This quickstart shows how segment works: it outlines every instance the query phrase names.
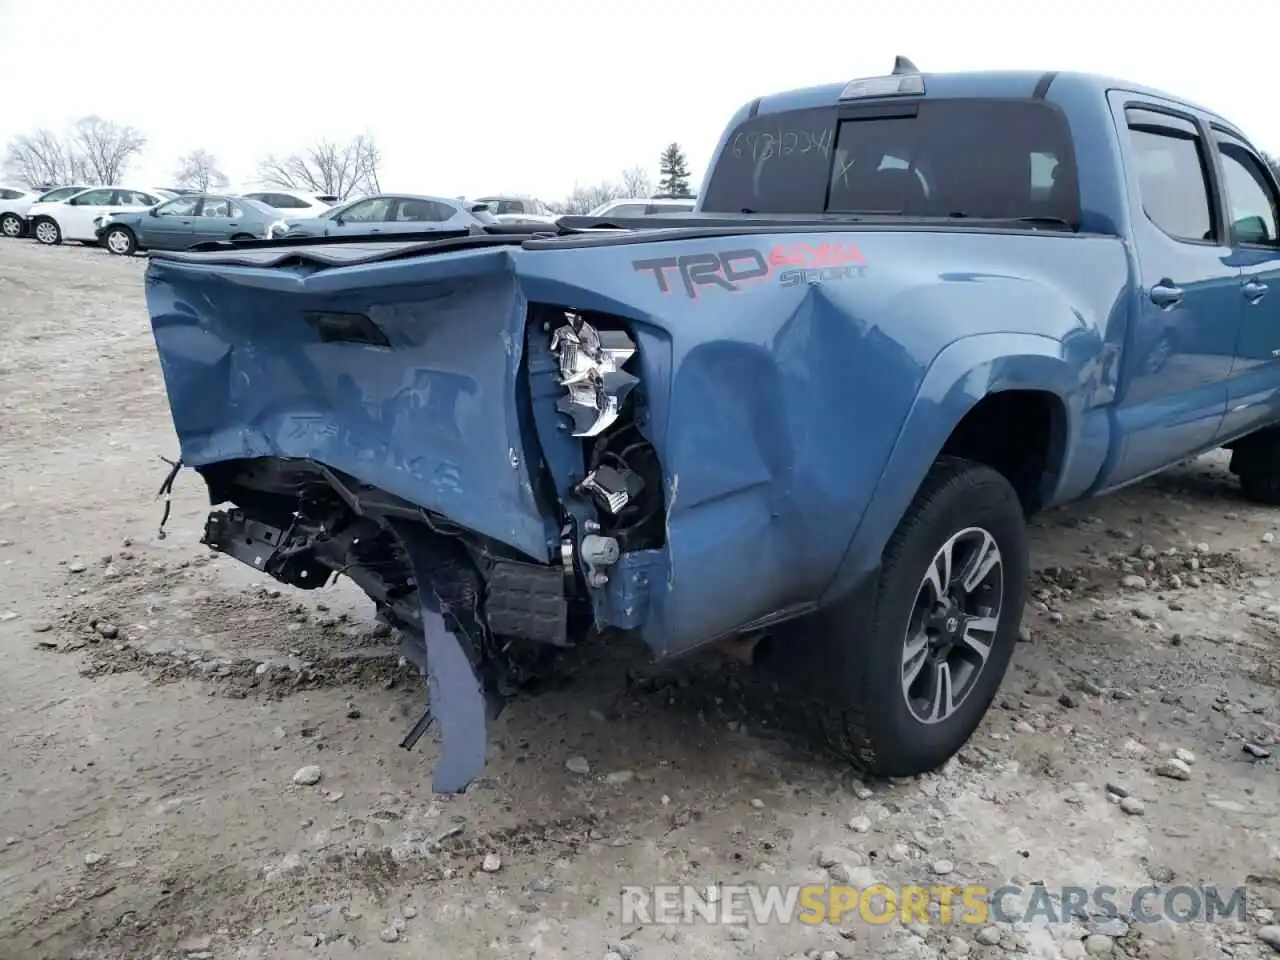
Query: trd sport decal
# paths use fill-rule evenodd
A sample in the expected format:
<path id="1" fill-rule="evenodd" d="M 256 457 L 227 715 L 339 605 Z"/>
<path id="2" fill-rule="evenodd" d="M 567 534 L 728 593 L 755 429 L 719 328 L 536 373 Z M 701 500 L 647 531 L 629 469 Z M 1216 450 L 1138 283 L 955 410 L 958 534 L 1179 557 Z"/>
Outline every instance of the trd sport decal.
<path id="1" fill-rule="evenodd" d="M 676 257 L 653 258 L 633 261 L 633 268 L 639 272 L 651 271 L 661 294 L 671 293 L 669 271 L 675 272 L 686 295 L 695 300 L 701 287 L 713 287 L 735 292 L 745 285 L 775 279 L 782 286 L 816 284 L 862 276 L 866 268 L 860 249 L 851 244 L 801 244 L 777 245 L 765 252 L 755 248 L 743 248 L 717 252 L 691 253 Z"/>

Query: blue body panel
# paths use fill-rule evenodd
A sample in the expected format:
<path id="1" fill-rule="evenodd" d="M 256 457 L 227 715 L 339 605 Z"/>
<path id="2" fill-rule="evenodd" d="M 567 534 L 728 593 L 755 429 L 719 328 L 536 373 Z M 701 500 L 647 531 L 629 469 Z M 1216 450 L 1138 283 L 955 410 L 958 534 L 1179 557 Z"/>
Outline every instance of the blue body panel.
<path id="1" fill-rule="evenodd" d="M 672 654 L 780 609 L 821 599 L 849 555 L 855 568 L 874 560 L 937 448 L 961 416 L 990 389 L 1049 389 L 1065 405 L 1073 434 L 1114 387 L 1095 375 L 1120 328 L 1129 268 L 1123 245 L 1113 238 L 944 230 L 801 234 L 621 243 L 563 250 L 515 247 L 320 270 L 221 267 L 156 261 L 149 270 L 148 297 L 184 460 L 193 466 L 244 457 L 303 457 L 318 460 L 545 561 L 552 559 L 558 518 L 539 508 L 527 474 L 534 443 L 519 430 L 518 398 L 533 396 L 541 422 L 537 440 L 549 463 L 569 464 L 581 442 L 554 428 L 554 400 L 519 383 L 527 302 L 566 304 L 627 318 L 636 335 L 649 432 L 663 467 L 667 498 L 667 547 L 630 558 L 594 599 L 601 624 L 636 627 L 657 653 Z M 835 243 L 857 247 L 861 270 L 837 282 L 783 286 L 774 274 L 738 291 L 710 289 L 693 298 L 677 287 L 664 294 L 636 259 L 756 247 L 766 252 L 782 243 L 790 252 Z M 322 343 L 301 316 L 308 310 L 360 310 L 389 332 L 392 348 Z M 1069 442 L 1074 453 L 1057 485 L 1075 492 L 1093 482 L 1100 458 Z M 555 479 L 563 503 L 575 478 L 562 466 Z"/>
<path id="2" fill-rule="evenodd" d="M 214 258 L 152 262 L 147 295 L 183 457 L 194 466 L 247 457 L 309 458 L 331 466 L 546 563 L 558 563 L 562 522 L 590 520 L 589 508 L 571 494 L 582 473 L 583 443 L 564 430 L 546 332 L 527 329 L 531 303 L 606 314 L 626 320 L 638 346 L 633 369 L 644 404 L 639 423 L 661 462 L 666 504 L 666 546 L 622 554 L 606 585 L 590 588 L 598 624 L 637 630 L 656 654 L 672 655 L 754 623 L 838 597 L 877 567 L 884 547 L 952 430 L 983 397 L 1011 389 L 1048 395 L 1064 434 L 1042 483 L 1042 501 L 1051 505 L 1120 486 L 1277 418 L 1280 371 L 1259 335 L 1241 339 L 1240 272 L 1278 269 L 1276 258 L 1245 258 L 1228 246 L 1176 244 L 1143 215 L 1123 128 L 1125 102 L 1168 100 L 1163 94 L 1117 81 L 1063 73 L 1047 85 L 1047 100 L 1064 111 L 1077 152 L 1082 232 L 946 225 L 767 231 L 747 223 L 732 236 L 679 228 L 588 240 L 575 236 L 344 266 L 248 266 Z M 664 283 L 644 262 L 690 256 L 724 258 L 749 254 L 769 268 L 738 285 L 685 287 L 675 273 Z M 1045 74 L 926 75 L 927 97 L 1031 96 Z M 389 347 L 323 342 L 303 316 L 310 310 L 365 313 L 389 336 Z M 734 116 L 715 156 L 747 115 L 832 104 L 843 84 L 762 98 Z M 1186 301 L 1170 310 L 1153 307 L 1148 289 L 1168 279 L 1186 289 Z M 834 250 L 847 270 L 796 278 L 785 266 L 822 267 Z M 1220 119 L 1182 103 L 1203 125 Z"/>

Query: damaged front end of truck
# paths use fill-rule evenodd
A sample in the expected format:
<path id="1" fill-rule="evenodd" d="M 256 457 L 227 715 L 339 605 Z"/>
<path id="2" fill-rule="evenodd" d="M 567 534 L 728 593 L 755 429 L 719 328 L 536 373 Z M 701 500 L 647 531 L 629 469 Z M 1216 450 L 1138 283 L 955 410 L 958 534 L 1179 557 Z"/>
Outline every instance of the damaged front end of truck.
<path id="1" fill-rule="evenodd" d="M 595 630 L 642 628 L 651 604 L 650 584 L 665 583 L 668 485 L 652 441 L 645 385 L 638 373 L 636 335 L 629 325 L 605 313 L 527 299 L 502 242 L 459 252 L 447 262 L 378 259 L 346 266 L 277 249 L 156 256 L 147 272 L 148 303 L 184 462 L 205 479 L 212 507 L 201 542 L 291 586 L 312 590 L 347 575 L 374 601 L 379 619 L 400 631 L 402 653 L 428 681 L 428 708 L 401 744 L 410 749 L 434 721 L 443 747 L 432 781 L 436 792 L 460 792 L 484 769 L 487 727 L 508 698 L 543 679 L 551 656 Z"/>

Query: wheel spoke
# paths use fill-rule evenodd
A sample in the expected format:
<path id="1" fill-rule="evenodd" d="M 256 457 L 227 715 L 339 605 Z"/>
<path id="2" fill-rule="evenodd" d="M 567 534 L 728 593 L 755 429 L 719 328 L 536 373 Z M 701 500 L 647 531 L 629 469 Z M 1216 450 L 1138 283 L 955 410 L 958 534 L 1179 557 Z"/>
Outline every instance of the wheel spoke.
<path id="1" fill-rule="evenodd" d="M 963 589 L 968 593 L 974 592 L 1001 560 L 1000 551 L 993 537 L 985 531 L 981 531 L 981 543 L 967 563 L 960 579 Z"/>
<path id="2" fill-rule="evenodd" d="M 951 585 L 952 571 L 952 552 L 955 541 L 948 541 L 936 554 L 926 574 L 926 579 L 935 593 L 934 600 L 941 601 L 946 595 Z"/>
<path id="3" fill-rule="evenodd" d="M 962 638 L 965 646 L 978 655 L 984 663 L 989 656 L 999 622 L 997 617 L 988 616 L 986 617 L 973 617 L 968 619 L 962 631 Z"/>
<path id="4" fill-rule="evenodd" d="M 950 715 L 954 708 L 952 682 L 950 667 L 948 662 L 944 661 L 937 664 L 934 671 L 934 680 L 931 707 L 929 717 L 931 721 L 940 720 Z"/>
<path id="5" fill-rule="evenodd" d="M 922 630 L 913 637 L 909 639 L 904 649 L 902 682 L 904 692 L 908 691 L 919 675 L 927 660 L 928 647 L 929 643 L 926 633 Z"/>

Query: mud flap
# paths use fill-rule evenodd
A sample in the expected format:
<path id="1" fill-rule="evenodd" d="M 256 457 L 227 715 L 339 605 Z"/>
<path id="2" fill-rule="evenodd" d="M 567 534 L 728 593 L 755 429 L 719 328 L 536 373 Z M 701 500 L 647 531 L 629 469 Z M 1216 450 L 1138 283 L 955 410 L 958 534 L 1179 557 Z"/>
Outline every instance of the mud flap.
<path id="1" fill-rule="evenodd" d="M 476 573 L 467 560 L 454 552 L 454 546 L 413 522 L 392 521 L 392 525 L 406 552 L 418 590 L 425 648 L 425 673 L 428 685 L 428 710 L 440 729 L 441 755 L 433 775 L 432 790 L 438 793 L 461 793 L 485 769 L 488 722 L 502 706 L 487 676 L 490 666 L 485 659 L 487 630 L 479 613 L 480 591 Z M 404 745 L 411 746 L 416 737 L 411 733 Z M 413 731 L 420 734 L 425 722 Z"/>

